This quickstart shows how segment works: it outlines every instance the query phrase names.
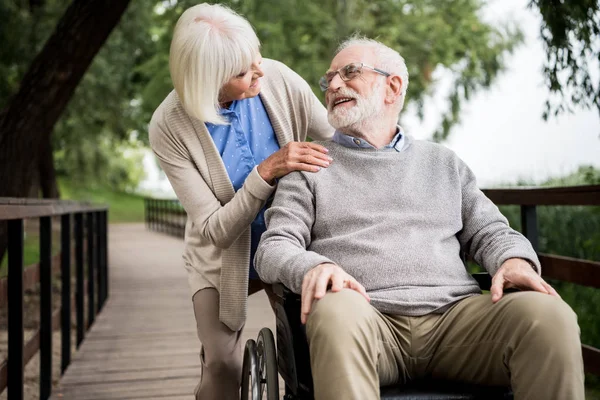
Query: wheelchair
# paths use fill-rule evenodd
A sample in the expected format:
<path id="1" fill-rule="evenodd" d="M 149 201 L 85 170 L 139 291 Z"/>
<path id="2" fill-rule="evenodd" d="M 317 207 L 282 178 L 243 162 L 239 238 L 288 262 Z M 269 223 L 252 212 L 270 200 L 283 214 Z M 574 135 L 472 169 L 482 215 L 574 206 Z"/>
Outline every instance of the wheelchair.
<path id="1" fill-rule="evenodd" d="M 300 311 L 301 307 L 300 296 L 292 292 L 281 284 L 276 284 L 272 286 L 277 297 L 276 306 L 276 328 L 277 342 L 276 346 L 273 334 L 269 328 L 262 328 L 256 340 L 249 339 L 245 344 L 242 373 L 241 400 L 280 400 L 278 372 L 282 377 L 285 385 L 284 400 L 313 400 L 313 392 L 308 343 L 306 338 L 305 329 L 300 320 Z M 428 379 L 423 379 L 406 384 L 381 387 L 380 399 L 393 400 L 512 400 L 514 395 L 509 387 L 484 386 Z M 483 290 L 489 290 L 492 278 L 486 273 L 477 273 L 472 275 Z"/>

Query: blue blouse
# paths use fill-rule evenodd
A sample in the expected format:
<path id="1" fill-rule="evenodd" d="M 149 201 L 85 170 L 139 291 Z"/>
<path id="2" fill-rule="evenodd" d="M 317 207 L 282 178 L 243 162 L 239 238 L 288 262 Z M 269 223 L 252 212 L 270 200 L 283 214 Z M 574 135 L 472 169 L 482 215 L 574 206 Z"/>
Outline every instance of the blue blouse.
<path id="1" fill-rule="evenodd" d="M 231 124 L 227 125 L 218 125 L 210 123 L 205 124 L 222 159 L 233 187 L 236 192 L 242 187 L 247 177 L 254 167 L 259 164 L 280 148 L 266 110 L 259 95 L 251 98 L 234 101 L 228 109 L 221 109 L 220 114 Z M 261 236 L 266 230 L 264 218 L 265 207 L 263 207 L 251 225 L 250 279 L 259 279 L 253 267 L 254 255 Z"/>

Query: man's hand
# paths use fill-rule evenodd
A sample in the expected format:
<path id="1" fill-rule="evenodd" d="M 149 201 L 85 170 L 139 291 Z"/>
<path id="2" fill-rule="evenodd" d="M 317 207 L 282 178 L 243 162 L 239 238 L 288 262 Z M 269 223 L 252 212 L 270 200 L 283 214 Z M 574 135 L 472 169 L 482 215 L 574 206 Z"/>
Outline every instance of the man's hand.
<path id="1" fill-rule="evenodd" d="M 325 263 L 317 266 L 310 270 L 304 277 L 302 285 L 301 302 L 301 321 L 304 325 L 312 308 L 313 302 L 324 297 L 331 284 L 331 292 L 338 292 L 344 288 L 348 288 L 356 291 L 363 295 L 367 301 L 371 301 L 364 287 L 337 265 L 329 263 Z"/>
<path id="2" fill-rule="evenodd" d="M 558 293 L 543 279 L 537 273 L 527 261 L 519 258 L 512 258 L 505 261 L 501 266 L 493 278 L 490 291 L 492 296 L 493 303 L 498 302 L 502 297 L 504 288 L 516 288 L 536 291 L 554 296 L 560 297 Z"/>

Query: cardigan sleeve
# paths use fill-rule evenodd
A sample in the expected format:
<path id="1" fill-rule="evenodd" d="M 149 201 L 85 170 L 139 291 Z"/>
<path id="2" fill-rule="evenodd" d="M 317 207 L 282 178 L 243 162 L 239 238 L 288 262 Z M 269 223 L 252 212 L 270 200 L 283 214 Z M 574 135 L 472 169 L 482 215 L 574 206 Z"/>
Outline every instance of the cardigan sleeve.
<path id="1" fill-rule="evenodd" d="M 227 204 L 221 204 L 200 174 L 190 156 L 188 150 L 178 137 L 177 132 L 169 128 L 159 108 L 150 122 L 149 131 L 150 144 L 181 203 L 194 225 L 193 229 L 197 230 L 203 240 L 221 249 L 225 249 L 231 246 L 250 225 L 273 192 L 275 188 L 264 181 L 258 173 L 256 166 L 251 172 L 242 187 Z M 186 125 L 182 123 L 177 127 L 184 130 Z"/>

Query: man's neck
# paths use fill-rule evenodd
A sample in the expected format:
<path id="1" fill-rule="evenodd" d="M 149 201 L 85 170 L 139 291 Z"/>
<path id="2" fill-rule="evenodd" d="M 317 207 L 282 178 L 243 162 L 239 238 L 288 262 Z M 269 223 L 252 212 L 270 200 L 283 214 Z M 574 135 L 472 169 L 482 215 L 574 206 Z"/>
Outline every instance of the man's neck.
<path id="1" fill-rule="evenodd" d="M 348 127 L 339 130 L 343 133 L 351 136 L 360 138 L 366 141 L 379 150 L 389 144 L 397 133 L 397 127 L 396 123 L 386 123 L 383 117 L 382 119 L 373 118 L 368 121 L 363 121 Z"/>

